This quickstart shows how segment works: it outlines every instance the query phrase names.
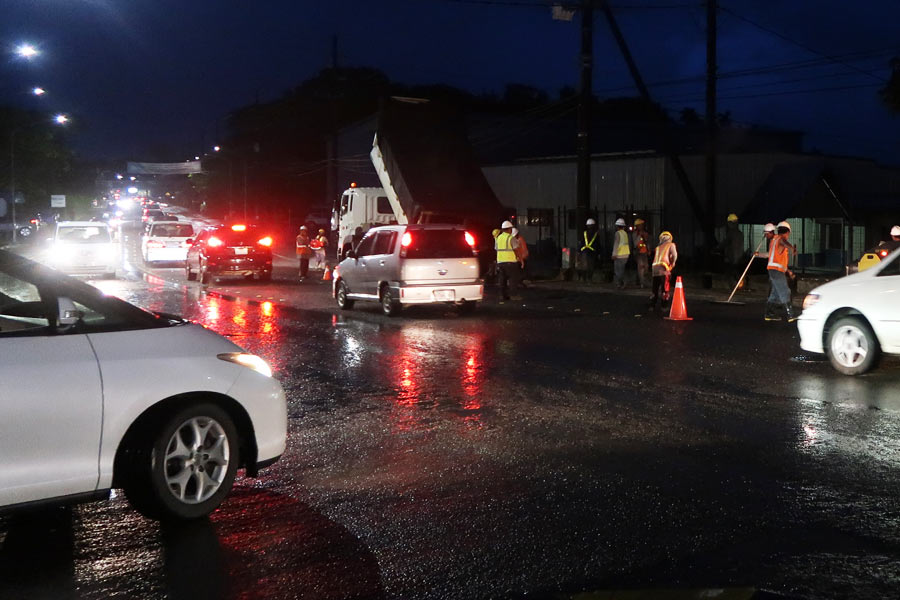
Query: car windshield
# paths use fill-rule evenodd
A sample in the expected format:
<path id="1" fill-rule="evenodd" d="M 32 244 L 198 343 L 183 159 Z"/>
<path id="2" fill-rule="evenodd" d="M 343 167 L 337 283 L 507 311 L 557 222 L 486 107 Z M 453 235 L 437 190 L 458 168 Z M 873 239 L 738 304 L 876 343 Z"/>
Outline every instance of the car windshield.
<path id="1" fill-rule="evenodd" d="M 466 240 L 464 231 L 457 229 L 438 229 L 436 230 L 412 230 L 408 231 L 411 238 L 410 242 L 406 249 L 406 257 L 416 259 L 453 258 L 465 258 L 474 256 L 473 250 Z"/>
<path id="2" fill-rule="evenodd" d="M 70 226 L 60 227 L 57 231 L 57 241 L 76 243 L 106 243 L 110 242 L 110 236 L 107 226 Z"/>
<path id="3" fill-rule="evenodd" d="M 166 223 L 164 224 L 158 224 L 154 225 L 150 232 L 152 236 L 163 237 L 190 237 L 193 233 L 193 227 L 189 224 L 172 224 Z"/>

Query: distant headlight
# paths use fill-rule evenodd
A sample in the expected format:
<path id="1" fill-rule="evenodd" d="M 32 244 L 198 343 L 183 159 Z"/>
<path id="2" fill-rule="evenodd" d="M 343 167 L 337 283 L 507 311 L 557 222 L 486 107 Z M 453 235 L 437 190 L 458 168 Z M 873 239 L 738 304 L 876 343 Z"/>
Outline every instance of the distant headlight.
<path id="1" fill-rule="evenodd" d="M 264 376 L 268 377 L 272 377 L 272 371 L 269 365 L 260 357 L 247 353 L 223 353 L 216 356 L 221 360 L 235 363 L 249 368 Z"/>
<path id="2" fill-rule="evenodd" d="M 817 303 L 820 299 L 820 294 L 808 294 L 804 299 L 802 307 L 803 310 L 807 310 Z"/>

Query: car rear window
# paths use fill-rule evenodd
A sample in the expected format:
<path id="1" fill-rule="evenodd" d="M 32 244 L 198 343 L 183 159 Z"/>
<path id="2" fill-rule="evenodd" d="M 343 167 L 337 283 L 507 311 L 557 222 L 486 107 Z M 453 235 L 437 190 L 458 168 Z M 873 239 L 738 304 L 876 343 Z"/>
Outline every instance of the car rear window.
<path id="1" fill-rule="evenodd" d="M 101 226 L 76 226 L 60 227 L 57 231 L 57 241 L 79 243 L 110 243 L 110 238 L 108 228 L 105 225 Z"/>
<path id="2" fill-rule="evenodd" d="M 466 241 L 464 230 L 408 230 L 412 241 L 406 248 L 406 257 L 427 259 L 442 258 L 461 258 L 472 257 L 474 254 L 473 250 Z"/>
<path id="3" fill-rule="evenodd" d="M 157 224 L 152 227 L 151 232 L 151 236 L 168 237 L 190 237 L 193 233 L 193 227 L 189 224 Z"/>
<path id="4" fill-rule="evenodd" d="M 225 245 L 230 247 L 239 246 L 254 246 L 261 238 L 266 237 L 264 233 L 256 229 L 249 228 L 244 231 L 234 231 L 230 229 L 223 229 L 216 231 L 213 235 L 223 241 Z"/>

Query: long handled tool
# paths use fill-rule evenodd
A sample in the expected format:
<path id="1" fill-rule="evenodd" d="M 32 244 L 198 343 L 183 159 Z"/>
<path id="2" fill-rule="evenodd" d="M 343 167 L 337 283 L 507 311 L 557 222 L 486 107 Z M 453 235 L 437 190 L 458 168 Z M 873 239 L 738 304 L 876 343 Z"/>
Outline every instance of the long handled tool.
<path id="1" fill-rule="evenodd" d="M 743 302 L 732 302 L 732 299 L 744 280 L 749 269 L 757 255 L 757 254 L 765 241 L 765 236 L 760 241 L 743 272 L 739 280 L 736 284 L 730 295 L 726 301 L 715 301 L 715 303 L 724 304 L 743 305 Z"/>

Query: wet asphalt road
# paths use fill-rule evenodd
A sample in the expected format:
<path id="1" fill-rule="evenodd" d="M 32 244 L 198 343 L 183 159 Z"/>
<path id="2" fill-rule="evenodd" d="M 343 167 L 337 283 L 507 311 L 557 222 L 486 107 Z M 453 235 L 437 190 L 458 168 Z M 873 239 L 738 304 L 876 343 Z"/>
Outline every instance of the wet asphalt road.
<path id="1" fill-rule="evenodd" d="M 233 496 L 209 520 L 171 529 L 141 518 L 119 496 L 109 502 L 0 519 L 0 598 L 435 598 L 546 597 L 600 589 L 753 587 L 775 598 L 895 598 L 900 587 L 900 393 L 900 364 L 888 359 L 872 374 L 858 378 L 839 376 L 823 361 L 802 360 L 794 327 L 760 322 L 760 305 L 723 306 L 687 299 L 694 321 L 675 323 L 644 314 L 641 297 L 528 290 L 521 305 L 488 304 L 469 317 L 439 308 L 421 308 L 395 320 L 381 316 L 374 305 L 342 314 L 332 308 L 325 285 L 279 282 L 266 286 L 224 284 L 225 296 L 202 294 L 199 286 L 177 287 L 179 271 L 159 268 L 150 279 L 125 269 L 126 280 L 98 282 L 99 287 L 140 305 L 196 319 L 270 361 L 289 396 L 289 438 L 287 454 L 257 480 L 239 479 Z"/>

